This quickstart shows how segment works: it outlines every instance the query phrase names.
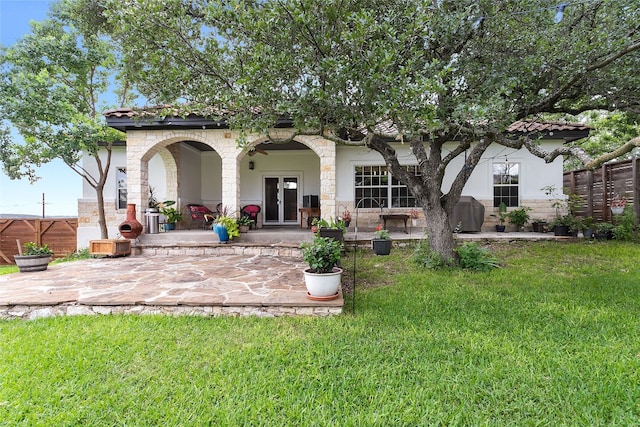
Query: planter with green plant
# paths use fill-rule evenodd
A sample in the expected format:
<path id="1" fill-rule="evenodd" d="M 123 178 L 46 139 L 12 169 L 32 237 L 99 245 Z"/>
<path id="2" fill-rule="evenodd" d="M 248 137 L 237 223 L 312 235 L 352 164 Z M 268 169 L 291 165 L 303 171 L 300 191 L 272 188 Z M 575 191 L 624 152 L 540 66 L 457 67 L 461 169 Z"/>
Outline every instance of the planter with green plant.
<path id="1" fill-rule="evenodd" d="M 346 226 L 345 222 L 340 219 L 335 219 L 332 217 L 327 220 L 325 219 L 321 219 L 314 221 L 316 226 L 318 227 L 317 231 L 321 237 L 327 237 L 332 238 L 341 242 L 344 241 L 344 234 L 346 231 Z"/>
<path id="2" fill-rule="evenodd" d="M 609 240 L 613 238 L 614 224 L 607 222 L 599 222 L 594 225 L 594 237 L 598 240 Z"/>
<path id="3" fill-rule="evenodd" d="M 226 243 L 231 240 L 235 237 L 239 236 L 239 231 L 238 220 L 234 216 L 227 213 L 226 209 L 223 209 L 223 211 L 214 221 L 213 227 L 213 231 L 217 234 L 219 239 L 221 243 Z"/>
<path id="4" fill-rule="evenodd" d="M 497 232 L 504 232 L 506 227 L 505 226 L 505 221 L 508 217 L 507 208 L 506 204 L 503 202 L 501 202 L 498 208 L 498 218 L 499 224 L 496 224 L 495 227 Z"/>
<path id="5" fill-rule="evenodd" d="M 237 220 L 238 227 L 240 233 L 247 233 L 249 230 L 251 225 L 254 222 L 250 217 L 246 216 L 240 216 Z"/>
<path id="6" fill-rule="evenodd" d="M 177 221 L 182 221 L 183 215 L 177 208 L 164 206 L 160 208 L 160 213 L 165 216 L 166 219 L 165 230 L 175 230 Z"/>
<path id="7" fill-rule="evenodd" d="M 529 213 L 532 209 L 530 207 L 522 206 L 509 212 L 507 215 L 510 223 L 516 226 L 516 231 L 523 231 L 524 227 L 528 222 L 530 217 Z"/>
<path id="8" fill-rule="evenodd" d="M 307 288 L 307 298 L 314 300 L 330 300 L 338 298 L 342 269 L 337 267 L 342 253 L 342 242 L 331 238 L 321 236 L 317 233 L 311 242 L 305 242 L 301 244 L 303 260 L 309 265 L 309 268 L 304 270 L 305 284 Z"/>
<path id="9" fill-rule="evenodd" d="M 374 237 L 372 240 L 372 249 L 376 255 L 389 255 L 392 248 L 392 241 L 389 234 L 389 230 L 383 229 L 383 225 L 378 225 L 374 233 Z"/>
<path id="10" fill-rule="evenodd" d="M 18 250 L 19 254 L 14 256 L 15 263 L 18 267 L 20 272 L 27 272 L 42 271 L 46 270 L 53 254 L 47 244 L 39 245 L 33 242 L 28 242 L 24 244 L 24 251 L 21 247 L 18 240 Z"/>
<path id="11" fill-rule="evenodd" d="M 572 236 L 577 229 L 577 222 L 575 217 L 570 214 L 559 216 L 552 220 L 549 225 L 553 230 L 555 236 Z"/>

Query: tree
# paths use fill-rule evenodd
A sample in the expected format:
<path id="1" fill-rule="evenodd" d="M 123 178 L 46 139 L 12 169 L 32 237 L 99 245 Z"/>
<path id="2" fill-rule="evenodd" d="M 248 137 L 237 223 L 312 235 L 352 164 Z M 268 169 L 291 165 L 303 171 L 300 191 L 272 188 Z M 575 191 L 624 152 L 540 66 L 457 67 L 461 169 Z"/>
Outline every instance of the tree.
<path id="1" fill-rule="evenodd" d="M 186 101 L 189 108 L 232 108 L 231 126 L 265 132 L 283 113 L 290 116 L 298 133 L 319 134 L 340 144 L 365 144 L 381 154 L 393 175 L 408 187 L 424 210 L 431 248 L 447 259 L 455 258 L 454 243 L 448 220 L 468 178 L 491 143 L 517 148 L 524 147 L 549 163 L 561 155 L 574 155 L 591 167 L 599 162 L 577 146 L 565 146 L 551 153 L 544 152 L 534 139 L 507 136 L 504 131 L 511 122 L 551 113 L 577 114 L 591 110 L 631 110 L 639 108 L 639 10 L 631 0 L 576 2 L 562 7 L 563 18 L 554 23 L 555 3 L 525 0 L 496 1 L 318 0 L 247 1 L 243 0 L 200 1 L 108 0 L 106 14 L 121 44 L 128 49 L 125 56 L 127 70 L 145 96 L 159 104 Z M 400 164 L 389 138 L 397 133 L 415 157 L 422 176 L 410 175 Z M 446 168 L 455 158 L 467 154 L 447 193 L 441 191 Z M 455 148 L 444 150 L 444 143 L 455 141 Z M 637 138 L 623 148 L 627 151 L 639 142 Z"/>
<path id="2" fill-rule="evenodd" d="M 102 238 L 108 238 L 105 216 L 103 191 L 110 165 L 113 142 L 124 139 L 122 133 L 108 127 L 101 113 L 106 107 L 104 98 L 114 83 L 119 83 L 116 58 L 108 40 L 98 34 L 96 26 L 82 25 L 83 16 L 70 13 L 69 4 L 65 1 L 58 5 L 44 22 L 31 22 L 31 31 L 12 46 L 2 49 L 0 53 L 0 112 L 5 129 L 0 134 L 0 160 L 7 175 L 13 179 L 26 177 L 32 182 L 38 179 L 34 168 L 55 159 L 60 159 L 95 189 L 98 201 L 99 223 Z M 79 163 L 84 152 L 94 158 L 97 172 L 88 171 Z M 14 141 L 6 128 L 10 123 L 19 133 L 25 141 Z M 120 85 L 121 105 L 130 102 L 125 85 Z M 106 158 L 101 158 L 100 149 L 106 149 Z"/>

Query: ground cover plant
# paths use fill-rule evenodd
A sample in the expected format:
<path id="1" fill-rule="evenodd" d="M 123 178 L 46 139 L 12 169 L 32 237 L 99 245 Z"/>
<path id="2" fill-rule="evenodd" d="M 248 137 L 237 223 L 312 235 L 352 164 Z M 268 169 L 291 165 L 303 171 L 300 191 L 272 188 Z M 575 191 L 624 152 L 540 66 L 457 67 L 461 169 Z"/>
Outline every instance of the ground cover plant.
<path id="1" fill-rule="evenodd" d="M 410 261 L 415 249 L 396 247 L 388 257 L 374 257 L 368 249 L 349 253 L 342 261 L 346 285 L 356 288 L 355 312 L 332 318 L 213 318 L 146 316 L 95 316 L 0 322 L 0 425 L 166 425 L 278 425 L 307 426 L 330 425 L 377 426 L 457 425 L 638 425 L 640 421 L 640 343 L 636 337 L 640 326 L 640 282 L 637 245 L 615 242 L 505 244 L 492 247 L 503 268 L 485 272 L 446 269 L 425 270 Z"/>

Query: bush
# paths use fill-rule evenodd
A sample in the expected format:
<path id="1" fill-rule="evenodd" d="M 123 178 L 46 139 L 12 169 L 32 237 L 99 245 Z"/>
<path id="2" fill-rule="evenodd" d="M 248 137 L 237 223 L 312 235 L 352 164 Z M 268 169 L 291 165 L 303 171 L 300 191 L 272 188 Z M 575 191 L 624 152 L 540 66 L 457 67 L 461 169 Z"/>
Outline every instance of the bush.
<path id="1" fill-rule="evenodd" d="M 622 214 L 616 218 L 615 223 L 612 230 L 614 239 L 622 241 L 638 241 L 638 234 L 636 224 L 636 217 L 632 205 L 626 205 Z"/>
<path id="2" fill-rule="evenodd" d="M 455 261 L 445 259 L 438 253 L 431 250 L 428 239 L 421 239 L 417 245 L 413 255 L 412 260 L 416 265 L 430 269 L 441 269 L 453 267 L 455 266 Z"/>
<path id="3" fill-rule="evenodd" d="M 460 265 L 463 269 L 467 269 L 477 271 L 489 271 L 500 266 L 498 260 L 489 249 L 480 247 L 477 243 L 465 243 L 456 249 L 457 255 L 458 253 Z"/>

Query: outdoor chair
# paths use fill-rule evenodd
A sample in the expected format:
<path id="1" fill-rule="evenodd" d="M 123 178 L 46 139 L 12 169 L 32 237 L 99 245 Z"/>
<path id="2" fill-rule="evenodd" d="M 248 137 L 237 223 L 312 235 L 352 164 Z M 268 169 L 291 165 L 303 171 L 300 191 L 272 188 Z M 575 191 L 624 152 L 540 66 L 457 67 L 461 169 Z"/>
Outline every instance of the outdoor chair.
<path id="1" fill-rule="evenodd" d="M 191 218 L 191 223 L 188 229 L 191 229 L 194 224 L 202 225 L 202 229 L 206 229 L 211 226 L 214 220 L 217 216 L 217 214 L 212 212 L 210 209 L 203 205 L 195 204 L 189 204 L 187 205 Z"/>
<path id="2" fill-rule="evenodd" d="M 257 205 L 247 205 L 241 208 L 241 215 L 249 217 L 253 222 L 250 227 L 254 229 L 257 228 L 258 220 L 258 216 L 261 211 L 261 207 Z"/>

